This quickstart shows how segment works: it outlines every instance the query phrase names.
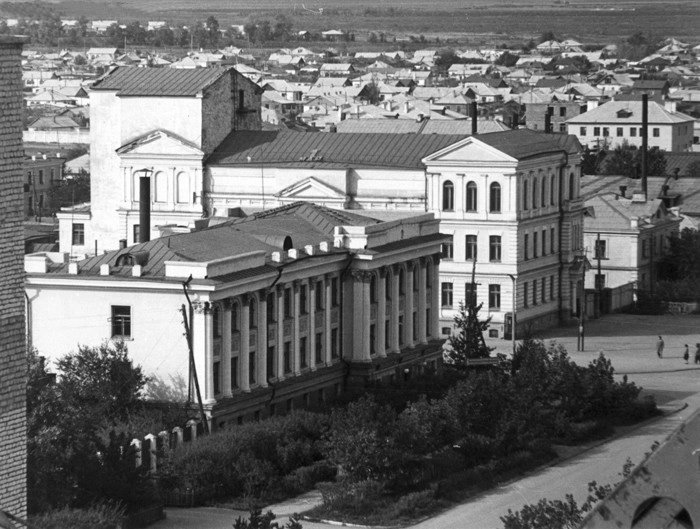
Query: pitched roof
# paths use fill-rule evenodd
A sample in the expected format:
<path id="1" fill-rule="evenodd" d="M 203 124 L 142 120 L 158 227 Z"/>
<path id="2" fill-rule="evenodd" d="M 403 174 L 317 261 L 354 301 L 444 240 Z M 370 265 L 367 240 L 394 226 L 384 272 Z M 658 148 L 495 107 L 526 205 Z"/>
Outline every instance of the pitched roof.
<path id="1" fill-rule="evenodd" d="M 176 96 L 193 97 L 225 75 L 231 69 L 223 68 L 204 68 L 190 69 L 118 67 L 100 79 L 92 86 L 92 90 L 115 90 L 119 96 Z"/>
<path id="2" fill-rule="evenodd" d="M 586 220 L 586 231 L 600 230 L 623 231 L 637 231 L 653 225 L 656 220 L 655 215 L 659 209 L 664 209 L 662 200 L 654 199 L 637 202 L 629 198 L 622 198 L 613 193 L 599 195 L 586 200 L 586 206 L 592 206 L 595 212 L 594 216 Z M 636 218 L 648 218 L 648 223 L 639 223 L 637 228 L 631 227 L 630 221 Z"/>
<path id="3" fill-rule="evenodd" d="M 350 167 L 357 166 L 419 168 L 423 167 L 421 159 L 464 138 L 464 135 L 411 135 L 368 133 L 350 133 L 346 134 L 328 133 L 299 133 L 288 131 L 232 131 L 217 148 L 207 161 L 208 165 L 245 165 L 251 163 L 262 163 L 290 167 Z"/>
<path id="4" fill-rule="evenodd" d="M 477 139 L 519 160 L 550 153 L 565 151 L 571 154 L 580 152 L 582 148 L 576 136 L 559 133 L 547 133 L 526 129 L 517 129 L 506 131 L 479 135 Z"/>
<path id="5" fill-rule="evenodd" d="M 641 123 L 642 119 L 642 101 L 630 100 L 628 101 L 611 101 L 603 104 L 589 111 L 567 120 L 568 123 L 589 123 L 593 124 L 614 122 L 615 123 Z M 661 105 L 653 101 L 648 101 L 648 123 L 663 124 L 683 123 L 695 120 L 691 117 L 678 112 L 669 112 Z M 620 114 L 619 111 L 631 111 Z"/>

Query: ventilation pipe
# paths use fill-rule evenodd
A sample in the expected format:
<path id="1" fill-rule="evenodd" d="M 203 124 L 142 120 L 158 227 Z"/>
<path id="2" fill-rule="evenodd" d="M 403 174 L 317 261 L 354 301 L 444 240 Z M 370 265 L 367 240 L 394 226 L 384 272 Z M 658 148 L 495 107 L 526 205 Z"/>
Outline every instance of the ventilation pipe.
<path id="1" fill-rule="evenodd" d="M 648 139 L 648 95 L 643 93 L 642 98 L 642 150 L 641 167 L 642 189 L 645 199 L 647 194 L 647 161 Z"/>
<path id="2" fill-rule="evenodd" d="M 139 210 L 139 243 L 144 243 L 150 241 L 150 178 L 151 170 L 145 169 L 140 171 L 141 173 L 140 179 Z"/>
<path id="3" fill-rule="evenodd" d="M 477 103 L 478 102 L 474 101 L 470 104 L 471 111 L 472 125 L 472 135 L 477 135 L 478 131 L 477 114 Z"/>

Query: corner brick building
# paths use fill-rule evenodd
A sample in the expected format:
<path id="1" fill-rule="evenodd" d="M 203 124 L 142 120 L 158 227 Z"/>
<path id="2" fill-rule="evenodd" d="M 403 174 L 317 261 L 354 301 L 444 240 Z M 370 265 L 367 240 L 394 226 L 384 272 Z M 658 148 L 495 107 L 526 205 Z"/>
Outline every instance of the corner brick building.
<path id="1" fill-rule="evenodd" d="M 2 429 L 0 442 L 0 509 L 22 518 L 26 517 L 26 355 L 24 302 L 23 291 L 23 189 L 22 167 L 24 153 L 22 139 L 22 115 L 23 109 L 21 67 L 21 48 L 26 39 L 19 37 L 0 36 L 0 248 L 0 269 L 3 273 L 0 277 L 0 422 Z"/>

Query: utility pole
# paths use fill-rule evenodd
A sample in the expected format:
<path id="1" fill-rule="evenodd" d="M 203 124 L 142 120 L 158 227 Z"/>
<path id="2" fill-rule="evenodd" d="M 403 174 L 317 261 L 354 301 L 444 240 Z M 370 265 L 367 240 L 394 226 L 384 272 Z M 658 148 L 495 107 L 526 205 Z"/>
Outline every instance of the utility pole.
<path id="1" fill-rule="evenodd" d="M 598 232 L 597 235 L 596 251 L 597 267 L 597 276 L 596 287 L 598 294 L 598 316 L 602 315 L 602 305 L 603 307 L 602 298 L 603 285 L 602 276 L 602 268 L 601 261 L 603 257 L 602 246 L 601 248 L 600 232 Z"/>

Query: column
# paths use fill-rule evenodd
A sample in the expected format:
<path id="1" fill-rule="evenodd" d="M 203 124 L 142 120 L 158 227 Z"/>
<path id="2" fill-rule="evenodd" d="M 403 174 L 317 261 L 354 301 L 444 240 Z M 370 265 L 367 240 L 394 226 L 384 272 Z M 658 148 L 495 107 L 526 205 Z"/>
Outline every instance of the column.
<path id="1" fill-rule="evenodd" d="M 213 349 L 213 325 L 212 308 L 209 302 L 205 302 L 200 309 L 202 324 L 202 332 L 204 351 L 204 372 L 197 374 L 203 382 L 203 388 L 200 386 L 203 399 L 206 404 L 210 404 L 215 403 L 213 373 L 213 364 L 214 360 Z"/>
<path id="2" fill-rule="evenodd" d="M 301 375 L 300 368 L 299 340 L 300 328 L 299 322 L 300 308 L 300 281 L 296 279 L 293 283 L 293 315 L 292 360 L 291 370 L 297 375 Z"/>
<path id="3" fill-rule="evenodd" d="M 259 291 L 258 316 L 257 328 L 258 326 L 257 337 L 257 382 L 260 387 L 268 387 L 267 374 L 267 290 L 264 289 Z"/>
<path id="4" fill-rule="evenodd" d="M 432 256 L 433 263 L 432 270 L 431 314 L 432 321 L 431 324 L 431 336 L 435 339 L 440 338 L 440 284 L 439 265 L 441 256 L 438 252 Z"/>
<path id="5" fill-rule="evenodd" d="M 249 371 L 249 355 L 250 333 L 250 294 L 242 295 L 241 304 L 240 347 L 239 357 L 240 371 L 240 386 L 242 391 L 250 392 Z"/>
<path id="6" fill-rule="evenodd" d="M 277 369 L 276 374 L 278 380 L 282 380 L 284 376 L 284 297 L 284 289 L 283 285 L 277 285 L 276 289 L 277 315 Z"/>
<path id="7" fill-rule="evenodd" d="M 406 336 L 405 342 L 407 347 L 411 348 L 415 345 L 413 337 L 414 297 L 414 272 L 416 263 L 410 260 L 407 264 L 405 301 L 404 312 L 404 328 Z"/>
<path id="8" fill-rule="evenodd" d="M 309 366 L 312 370 L 316 368 L 316 328 L 315 324 L 316 318 L 316 297 L 315 299 L 317 285 L 315 279 L 311 278 L 308 282 L 309 310 L 309 318 L 308 339 L 307 339 L 309 351 L 308 350 Z"/>
<path id="9" fill-rule="evenodd" d="M 426 314 L 427 306 L 426 298 L 427 294 L 426 289 L 427 268 L 426 258 L 421 258 L 418 265 L 419 267 L 418 302 L 418 315 L 417 319 L 418 331 L 417 335 L 419 344 L 426 344 L 427 342 Z"/>
<path id="10" fill-rule="evenodd" d="M 370 274 L 363 270 L 351 270 L 351 276 L 353 280 L 352 321 L 352 349 L 353 360 L 367 362 L 371 361 L 370 354 Z"/>
<path id="11" fill-rule="evenodd" d="M 398 331 L 399 323 L 399 291 L 400 293 L 399 284 L 399 267 L 395 265 L 392 270 L 391 293 L 392 302 L 391 311 L 390 334 L 391 332 L 390 341 L 390 352 L 400 352 Z"/>
<path id="12" fill-rule="evenodd" d="M 386 283 L 387 271 L 386 267 L 382 267 L 379 271 L 379 276 L 377 292 L 378 300 L 376 321 L 377 329 L 377 355 L 385 358 L 386 354 L 385 340 L 386 342 L 385 328 L 386 314 Z"/>
<path id="13" fill-rule="evenodd" d="M 226 299 L 223 303 L 223 311 L 222 313 L 223 323 L 221 357 L 222 389 L 224 399 L 232 396 L 231 377 L 231 329 L 232 299 Z"/>
<path id="14" fill-rule="evenodd" d="M 324 319 L 325 331 L 324 335 L 325 355 L 325 360 L 327 365 L 332 364 L 332 344 L 331 340 L 332 336 L 331 327 L 332 295 L 331 286 L 332 288 L 331 274 L 325 274 L 324 277 L 325 301 Z"/>

